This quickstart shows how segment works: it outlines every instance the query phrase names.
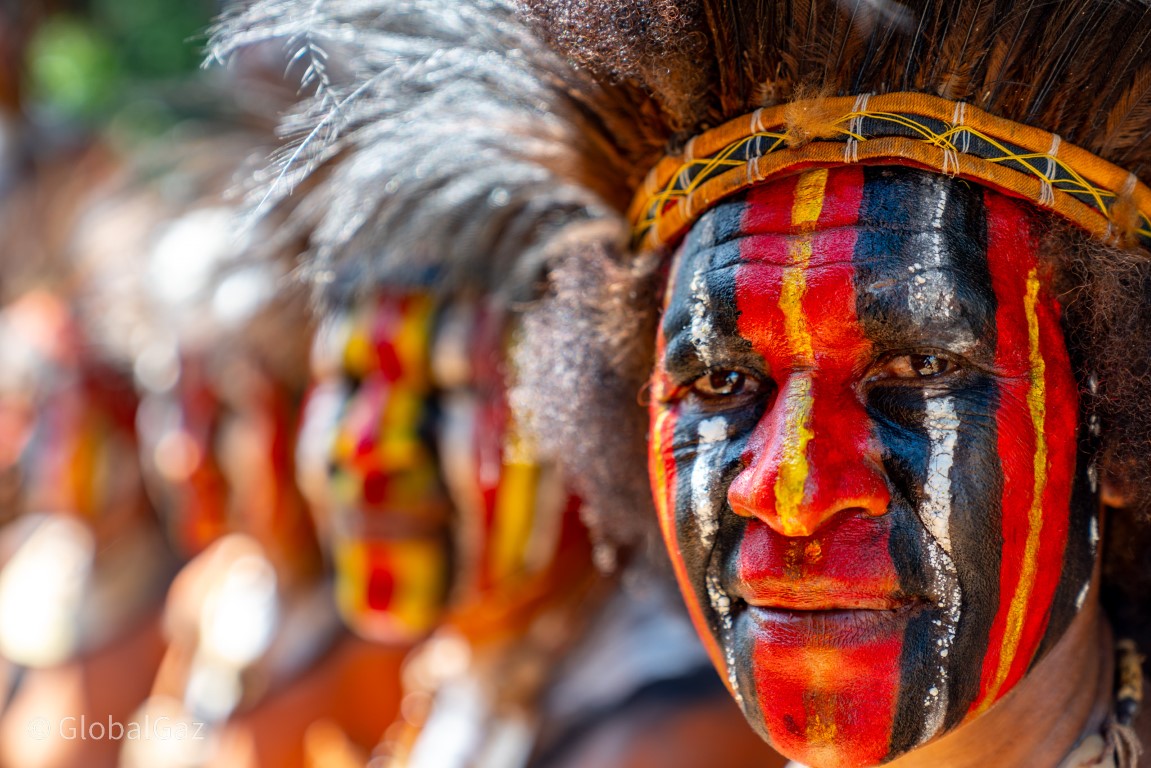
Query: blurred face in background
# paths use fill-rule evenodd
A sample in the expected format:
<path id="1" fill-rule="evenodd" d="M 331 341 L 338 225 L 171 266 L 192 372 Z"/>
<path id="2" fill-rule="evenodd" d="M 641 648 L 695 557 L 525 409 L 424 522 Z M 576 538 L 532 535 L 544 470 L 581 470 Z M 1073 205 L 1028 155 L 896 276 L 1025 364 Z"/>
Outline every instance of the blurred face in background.
<path id="1" fill-rule="evenodd" d="M 317 524 L 335 570 L 337 604 L 346 623 L 362 636 L 379 642 L 406 644 L 425 636 L 440 618 L 447 596 L 449 568 L 447 532 L 449 504 L 440 484 L 435 458 L 427 441 L 430 394 L 429 351 L 433 304 L 423 297 L 379 297 L 334 320 L 318 335 L 315 353 L 317 382 L 308 399 L 300 439 L 301 483 L 317 517 Z"/>

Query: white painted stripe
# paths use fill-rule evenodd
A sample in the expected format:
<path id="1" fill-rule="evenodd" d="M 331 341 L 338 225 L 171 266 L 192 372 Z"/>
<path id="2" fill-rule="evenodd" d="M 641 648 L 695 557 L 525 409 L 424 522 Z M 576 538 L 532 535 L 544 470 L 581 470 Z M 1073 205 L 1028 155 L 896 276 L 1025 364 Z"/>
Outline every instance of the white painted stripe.
<path id="1" fill-rule="evenodd" d="M 930 448 L 923 500 L 919 511 L 922 522 L 940 547 L 950 556 L 952 552 L 950 533 L 950 519 L 953 498 L 951 476 L 959 425 L 953 398 L 949 396 L 940 397 L 925 394 L 926 424 Z"/>
<path id="2" fill-rule="evenodd" d="M 947 712 L 949 683 L 946 660 L 953 644 L 960 615 L 961 595 L 955 566 L 951 556 L 950 520 L 953 506 L 953 490 L 951 472 L 954 462 L 959 423 L 954 400 L 951 396 L 934 396 L 925 392 L 926 424 L 929 442 L 929 452 L 923 499 L 918 511 L 925 530 L 922 545 L 926 553 L 933 578 L 933 586 L 943 615 L 933 623 L 937 626 L 936 649 L 939 662 L 932 686 L 927 692 L 924 702 L 927 713 L 924 740 L 930 739 L 942 729 Z"/>
<path id="3" fill-rule="evenodd" d="M 947 659 L 954 641 L 960 616 L 961 596 L 956 569 L 953 561 L 932 538 L 932 534 L 924 532 L 922 542 L 932 575 L 933 589 L 942 610 L 940 618 L 933 621 L 935 627 L 938 664 L 932 686 L 927 692 L 924 703 L 927 714 L 922 743 L 932 739 L 942 728 L 947 714 L 950 684 Z"/>
<path id="4" fill-rule="evenodd" d="M 1090 580 L 1084 584 L 1078 594 L 1075 602 L 1076 610 L 1081 610 L 1084 604 L 1090 588 Z"/>
<path id="5" fill-rule="evenodd" d="M 726 674 L 730 688 L 738 705 L 742 710 L 744 703 L 735 668 L 734 629 L 731 611 L 731 600 L 723 588 L 717 575 L 718 569 L 718 562 L 713 558 L 709 571 L 705 577 L 709 600 L 721 623 L 721 635 L 725 658 Z"/>
<path id="6" fill-rule="evenodd" d="M 698 429 L 698 452 L 692 467 L 691 478 L 692 504 L 699 528 L 701 541 L 704 547 L 711 548 L 718 528 L 718 511 L 712 497 L 713 481 L 719 474 L 722 457 L 722 446 L 728 437 L 728 423 L 724 417 L 717 416 L 700 422 Z"/>
<path id="7" fill-rule="evenodd" d="M 920 323 L 925 324 L 938 317 L 951 318 L 953 308 L 958 306 L 955 296 L 953 283 L 945 262 L 945 213 L 950 191 L 946 179 L 940 179 L 935 184 L 933 206 L 929 220 L 925 223 L 923 233 L 918 239 L 922 244 L 921 260 L 909 266 L 908 308 Z M 956 341 L 960 352 L 967 351 L 975 342 L 967 329 L 955 328 L 963 336 Z"/>
<path id="8" fill-rule="evenodd" d="M 705 268 L 702 266 L 693 274 L 690 286 L 692 295 L 691 314 L 691 341 L 701 361 L 709 367 L 712 363 L 711 348 L 715 340 L 715 334 L 711 319 L 711 300 L 706 280 Z"/>

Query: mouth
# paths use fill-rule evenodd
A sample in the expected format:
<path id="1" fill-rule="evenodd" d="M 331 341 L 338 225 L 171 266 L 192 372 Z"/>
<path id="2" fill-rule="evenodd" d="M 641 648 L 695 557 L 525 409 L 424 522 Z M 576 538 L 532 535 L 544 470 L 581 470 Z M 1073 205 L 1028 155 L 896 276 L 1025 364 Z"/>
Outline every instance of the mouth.
<path id="1" fill-rule="evenodd" d="M 750 607 L 801 613 L 856 611 L 887 611 L 899 609 L 917 601 L 891 592 L 861 590 L 856 586 L 844 586 L 805 583 L 801 586 L 790 584 L 777 588 L 772 587 L 755 589 L 749 594 L 740 594 L 736 596 Z"/>
<path id="2" fill-rule="evenodd" d="M 746 626 L 761 640 L 774 644 L 810 647 L 842 647 L 864 644 L 904 631 L 912 617 L 932 607 L 927 598 L 904 595 L 884 584 L 846 583 L 827 579 L 815 578 L 798 582 L 763 581 L 750 584 L 745 583 L 731 593 L 732 611 L 738 624 Z"/>
<path id="3" fill-rule="evenodd" d="M 822 595 L 816 594 L 778 603 L 766 602 L 761 599 L 752 602 L 733 598 L 732 605 L 737 625 L 751 631 L 759 641 L 779 646 L 839 648 L 866 645 L 905 631 L 908 623 L 913 617 L 931 608 L 927 600 L 883 595 Z"/>
<path id="4" fill-rule="evenodd" d="M 809 573 L 800 578 L 779 578 L 763 574 L 756 578 L 738 578 L 730 580 L 726 586 L 730 596 L 752 607 L 797 612 L 872 611 L 891 611 L 919 602 L 927 602 L 927 598 L 909 595 L 900 589 L 898 579 L 894 573 L 866 574 L 855 574 L 853 578 L 844 578 L 823 574 Z"/>

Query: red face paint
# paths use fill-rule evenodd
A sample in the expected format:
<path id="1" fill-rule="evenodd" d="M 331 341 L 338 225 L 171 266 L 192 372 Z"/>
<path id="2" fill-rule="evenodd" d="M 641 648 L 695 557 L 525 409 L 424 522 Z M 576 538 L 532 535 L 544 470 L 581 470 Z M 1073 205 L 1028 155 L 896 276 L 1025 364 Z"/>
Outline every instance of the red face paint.
<path id="1" fill-rule="evenodd" d="M 1019 203 L 947 178 L 908 169 L 847 167 L 779 180 L 708 212 L 690 233 L 677 259 L 659 339 L 650 466 L 663 529 L 693 619 L 753 725 L 788 756 L 819 767 L 884 763 L 945 731 L 1011 688 L 1045 643 L 1065 630 L 1093 556 L 1089 546 L 1066 546 L 1087 539 L 1091 513 L 1075 514 L 1071 502 L 1076 466 L 1076 389 L 1058 325 L 1058 310 L 1037 272 L 1032 222 Z"/>
<path id="2" fill-rule="evenodd" d="M 1000 330 L 996 361 L 1002 369 L 1022 373 L 1004 384 L 1004 398 L 1028 407 L 998 409 L 999 454 L 1003 457 L 1003 553 L 1000 577 L 1000 600 L 981 677 L 981 694 L 973 706 L 973 714 L 982 711 L 1005 693 L 1026 673 L 1047 630 L 1047 614 L 1034 608 L 1051 605 L 1057 591 L 1068 537 L 1069 517 L 1062 512 L 1071 496 L 1075 463 L 1077 411 L 1075 397 L 1076 387 L 1059 324 L 1058 308 L 1044 294 L 1036 258 L 1036 241 L 1017 236 L 1027 230 L 1027 221 L 1014 201 L 988 194 L 987 205 L 992 224 L 989 228 L 989 247 L 998 257 L 989 261 L 996 294 L 1022 299 L 999 302 L 996 325 Z"/>

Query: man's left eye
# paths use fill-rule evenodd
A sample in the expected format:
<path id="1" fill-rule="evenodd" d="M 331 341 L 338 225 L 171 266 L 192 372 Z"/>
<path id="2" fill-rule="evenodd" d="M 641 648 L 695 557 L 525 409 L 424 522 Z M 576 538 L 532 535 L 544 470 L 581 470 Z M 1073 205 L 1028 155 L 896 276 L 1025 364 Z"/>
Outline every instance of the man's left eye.
<path id="1" fill-rule="evenodd" d="M 883 365 L 880 374 L 890 378 L 903 379 L 925 379 L 939 377 L 952 371 L 955 367 L 954 362 L 946 357 L 935 354 L 908 354 L 892 357 Z"/>
<path id="2" fill-rule="evenodd" d="M 754 377 L 736 370 L 715 370 L 701 377 L 692 384 L 692 392 L 705 398 L 720 398 L 751 394 L 755 393 L 759 387 L 759 381 Z"/>

